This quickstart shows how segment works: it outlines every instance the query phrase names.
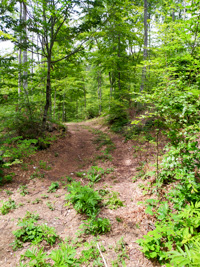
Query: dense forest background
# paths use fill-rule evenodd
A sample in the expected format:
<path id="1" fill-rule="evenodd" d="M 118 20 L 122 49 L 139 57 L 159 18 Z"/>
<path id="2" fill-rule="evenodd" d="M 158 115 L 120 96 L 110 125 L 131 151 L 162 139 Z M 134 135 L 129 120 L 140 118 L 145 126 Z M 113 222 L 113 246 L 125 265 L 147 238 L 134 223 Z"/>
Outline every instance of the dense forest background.
<path id="1" fill-rule="evenodd" d="M 22 156 L 27 155 L 38 147 L 45 148 L 49 141 L 45 130 L 52 131 L 53 123 L 79 121 L 104 116 L 113 131 L 125 134 L 127 139 L 135 138 L 135 135 L 149 128 L 153 129 L 156 138 L 150 136 L 148 141 L 152 141 L 158 145 L 160 136 L 166 136 L 168 145 L 162 153 L 157 149 L 156 171 L 152 174 L 156 179 L 153 189 L 160 199 L 152 199 L 146 203 L 149 214 L 156 216 L 157 222 L 153 231 L 143 239 L 138 240 L 148 258 L 156 258 L 161 262 L 169 262 L 171 256 L 173 266 L 199 266 L 200 252 L 200 237 L 199 233 L 200 221 L 199 172 L 200 160 L 199 138 L 200 104 L 200 1 L 196 0 L 157 1 L 151 0 L 123 0 L 72 0 L 68 1 L 44 0 L 17 1 L 13 0 L 1 0 L 0 13 L 0 43 L 8 40 L 14 44 L 13 52 L 0 54 L 0 119 L 2 183 L 9 179 L 3 176 L 3 169 L 21 161 Z M 164 194 L 161 187 L 173 183 L 171 191 Z"/>

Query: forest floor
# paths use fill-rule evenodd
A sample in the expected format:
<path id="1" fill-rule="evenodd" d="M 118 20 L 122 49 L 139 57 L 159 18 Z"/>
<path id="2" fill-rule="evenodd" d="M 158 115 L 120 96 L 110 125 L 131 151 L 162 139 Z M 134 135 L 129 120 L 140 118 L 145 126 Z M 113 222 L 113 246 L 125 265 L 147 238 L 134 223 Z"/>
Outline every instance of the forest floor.
<path id="1" fill-rule="evenodd" d="M 21 255 L 30 247 L 30 243 L 25 243 L 23 248 L 13 251 L 11 244 L 14 240 L 13 231 L 19 228 L 17 225 L 18 219 L 25 216 L 27 211 L 32 212 L 37 212 L 40 216 L 40 222 L 46 223 L 50 226 L 55 228 L 57 233 L 63 240 L 68 237 L 75 238 L 80 225 L 85 218 L 85 216 L 76 212 L 72 206 L 66 206 L 65 196 L 67 193 L 67 180 L 66 176 L 70 176 L 76 181 L 80 181 L 84 185 L 88 183 L 88 180 L 82 177 L 78 177 L 77 172 L 87 172 L 91 166 L 99 166 L 105 170 L 109 168 L 111 171 L 103 176 L 99 182 L 94 184 L 94 190 L 105 189 L 111 192 L 119 192 L 118 198 L 124 203 L 122 207 L 113 206 L 111 210 L 108 206 L 102 207 L 99 216 L 110 219 L 111 225 L 111 231 L 106 234 L 99 236 L 98 243 L 106 249 L 102 253 L 108 267 L 115 266 L 140 267 L 151 266 L 160 266 L 160 265 L 145 258 L 138 245 L 135 241 L 154 228 L 152 218 L 145 211 L 144 205 L 137 203 L 151 197 L 142 190 L 144 186 L 148 187 L 148 183 L 150 179 L 143 180 L 139 177 L 135 178 L 139 171 L 145 171 L 150 168 L 149 162 L 155 162 L 155 146 L 141 139 L 125 141 L 123 136 L 110 132 L 107 126 L 103 123 L 101 119 L 96 119 L 79 123 L 68 123 L 66 133 L 60 137 L 46 150 L 39 151 L 35 154 L 26 159 L 22 165 L 13 166 L 12 171 L 16 173 L 12 183 L 2 186 L 0 193 L 2 201 L 8 201 L 10 198 L 16 202 L 17 208 L 5 215 L 0 215 L 0 266 L 5 267 L 11 266 L 15 267 L 19 265 Z M 123 248 L 125 248 L 128 257 L 124 256 L 125 266 L 119 258 L 120 248 L 116 249 L 123 236 Z M 104 146 L 101 139 L 107 136 L 113 149 L 109 154 L 105 154 L 106 145 Z M 52 182 L 59 182 L 60 185 L 57 191 L 53 193 L 47 192 Z M 89 235 L 84 235 L 82 239 L 91 240 L 95 237 Z M 51 249 L 46 245 L 45 250 L 47 251 Z M 90 264 L 85 266 L 98 266 Z M 102 259 L 102 267 L 105 264 Z M 29 191 L 27 195 L 25 191 Z"/>

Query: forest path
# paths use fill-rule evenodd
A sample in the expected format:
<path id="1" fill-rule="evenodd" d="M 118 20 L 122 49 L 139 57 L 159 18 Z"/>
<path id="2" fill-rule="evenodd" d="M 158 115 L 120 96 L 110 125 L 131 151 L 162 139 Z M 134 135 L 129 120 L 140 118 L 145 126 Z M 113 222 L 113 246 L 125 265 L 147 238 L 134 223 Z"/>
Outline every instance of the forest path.
<path id="1" fill-rule="evenodd" d="M 14 182 L 9 185 L 5 185 L 1 193 L 1 200 L 6 201 L 10 198 L 5 191 L 8 190 L 12 192 L 11 198 L 18 204 L 22 203 L 19 207 L 6 215 L 0 215 L 1 228 L 0 257 L 0 265 L 5 267 L 10 266 L 16 267 L 16 262 L 19 262 L 20 255 L 24 253 L 31 244 L 25 244 L 24 248 L 14 252 L 14 258 L 12 248 L 8 245 L 14 241 L 12 231 L 17 229 L 17 221 L 19 217 L 24 217 L 27 211 L 36 212 L 40 215 L 42 222 L 47 222 L 49 226 L 55 227 L 57 233 L 63 240 L 69 236 L 74 237 L 85 217 L 78 213 L 71 207 L 65 207 L 65 195 L 67 191 L 66 187 L 61 185 L 66 183 L 66 175 L 83 184 L 88 184 L 87 180 L 76 175 L 76 172 L 86 171 L 92 166 L 98 166 L 104 169 L 113 169 L 113 171 L 103 177 L 94 187 L 97 190 L 106 188 L 110 192 L 118 192 L 120 200 L 124 202 L 124 206 L 116 209 L 102 208 L 99 216 L 105 218 L 109 218 L 112 228 L 108 234 L 100 236 L 100 241 L 107 249 L 104 255 L 109 267 L 113 266 L 112 262 L 117 256 L 111 247 L 115 247 L 122 236 L 130 258 L 125 260 L 127 267 L 159 266 L 146 259 L 140 251 L 139 247 L 135 241 L 151 230 L 152 224 L 149 217 L 144 212 L 144 206 L 138 205 L 138 201 L 143 201 L 149 196 L 144 196 L 142 191 L 139 187 L 140 179 L 133 183 L 132 178 L 135 175 L 141 159 L 135 152 L 135 147 L 139 143 L 131 141 L 125 142 L 123 137 L 119 135 L 111 133 L 107 127 L 99 119 L 78 123 L 66 123 L 68 130 L 62 137 L 58 139 L 46 150 L 40 151 L 26 160 L 23 166 L 12 167 L 16 175 Z M 60 188 L 54 193 L 48 193 L 48 189 L 51 183 L 57 181 L 60 183 Z M 19 186 L 26 183 L 29 194 L 21 196 Z M 106 139 L 107 144 L 101 146 Z M 53 206 L 53 210 L 49 208 L 49 205 Z M 124 266 L 119 262 L 119 267 Z"/>

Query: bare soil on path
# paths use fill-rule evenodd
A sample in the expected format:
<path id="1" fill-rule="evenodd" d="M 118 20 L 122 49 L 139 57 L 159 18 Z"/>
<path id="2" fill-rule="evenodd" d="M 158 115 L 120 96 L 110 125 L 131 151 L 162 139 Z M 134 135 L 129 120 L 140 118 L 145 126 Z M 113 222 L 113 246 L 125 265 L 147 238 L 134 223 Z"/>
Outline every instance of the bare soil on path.
<path id="1" fill-rule="evenodd" d="M 137 141 L 132 140 L 125 142 L 123 137 L 119 135 L 111 133 L 107 127 L 100 120 L 92 120 L 87 122 L 75 123 L 67 123 L 67 133 L 55 141 L 47 150 L 39 151 L 24 161 L 24 165 L 13 166 L 12 171 L 16 174 L 12 183 L 1 187 L 0 198 L 2 201 L 6 201 L 10 198 L 16 202 L 17 208 L 5 215 L 0 215 L 0 267 L 15 267 L 19 265 L 20 257 L 30 247 L 30 243 L 25 243 L 23 248 L 13 251 L 10 245 L 14 240 L 14 236 L 12 232 L 18 228 L 17 223 L 19 218 L 23 218 L 27 211 L 32 212 L 37 212 L 41 218 L 40 222 L 46 223 L 50 226 L 55 228 L 57 233 L 63 240 L 68 237 L 74 237 L 85 217 L 86 216 L 77 213 L 72 206 L 65 206 L 65 196 L 67 192 L 66 186 L 62 186 L 62 181 L 66 182 L 66 176 L 71 176 L 75 181 L 80 181 L 83 185 L 88 183 L 88 180 L 77 176 L 77 172 L 86 171 L 92 166 L 98 166 L 104 169 L 113 168 L 113 171 L 108 174 L 104 175 L 100 181 L 94 185 L 95 190 L 103 189 L 120 193 L 119 197 L 125 205 L 116 209 L 111 209 L 104 207 L 101 209 L 100 216 L 110 220 L 112 227 L 109 233 L 100 236 L 99 242 L 108 249 L 103 254 L 108 266 L 112 267 L 112 262 L 116 257 L 116 253 L 109 248 L 116 245 L 122 236 L 129 256 L 126 260 L 126 267 L 135 267 L 160 266 L 160 265 L 150 261 L 144 257 L 138 245 L 135 241 L 140 238 L 149 231 L 153 229 L 153 223 L 148 215 L 144 211 L 144 206 L 137 203 L 150 197 L 144 194 L 142 190 L 139 186 L 140 183 L 147 183 L 138 178 L 134 183 L 132 179 L 136 174 L 143 156 L 137 154 L 135 147 L 139 145 Z M 104 147 L 98 149 L 98 144 L 94 142 L 97 130 L 102 132 L 109 136 L 116 148 L 110 154 L 112 158 L 105 160 L 100 159 L 101 151 Z M 58 181 L 60 185 L 59 189 L 54 193 L 48 193 L 48 189 L 52 182 Z M 143 143 L 143 146 L 147 147 L 144 157 L 151 158 L 154 151 L 149 148 L 147 143 Z M 28 194 L 21 196 L 20 185 L 27 185 Z M 49 207 L 49 202 L 54 208 L 52 211 Z M 46 162 L 46 166 L 41 166 L 41 162 Z M 12 195 L 8 196 L 8 191 L 12 192 Z M 46 245 L 45 250 L 51 249 Z M 89 240 L 91 236 L 85 237 Z M 118 266 L 122 266 L 120 262 Z M 40 170 L 38 175 L 37 170 Z"/>

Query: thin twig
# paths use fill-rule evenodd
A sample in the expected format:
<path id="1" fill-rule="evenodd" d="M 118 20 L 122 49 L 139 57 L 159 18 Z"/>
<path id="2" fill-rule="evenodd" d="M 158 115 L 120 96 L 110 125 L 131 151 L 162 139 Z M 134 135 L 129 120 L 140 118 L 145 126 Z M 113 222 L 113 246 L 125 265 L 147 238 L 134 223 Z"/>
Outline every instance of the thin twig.
<path id="1" fill-rule="evenodd" d="M 103 260 L 105 267 L 109 267 L 108 266 L 104 257 L 101 251 L 98 243 L 97 242 L 97 247 Z"/>

